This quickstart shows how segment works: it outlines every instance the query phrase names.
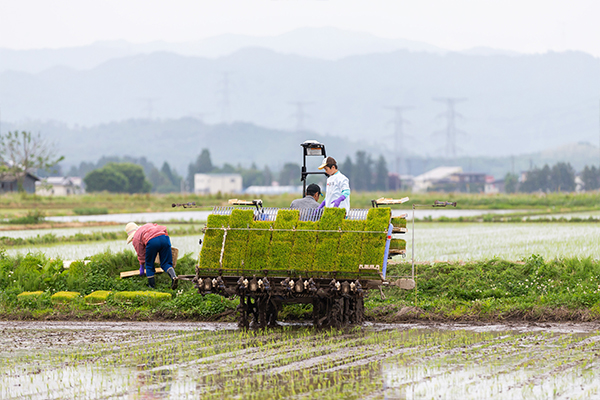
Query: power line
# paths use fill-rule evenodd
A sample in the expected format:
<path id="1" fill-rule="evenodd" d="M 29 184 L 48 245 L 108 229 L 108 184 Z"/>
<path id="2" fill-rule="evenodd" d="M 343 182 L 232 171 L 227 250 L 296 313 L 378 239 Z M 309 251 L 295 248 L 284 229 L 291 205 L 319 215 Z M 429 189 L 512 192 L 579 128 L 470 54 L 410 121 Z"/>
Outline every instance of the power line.
<path id="1" fill-rule="evenodd" d="M 404 119 L 402 114 L 406 110 L 414 108 L 410 106 L 388 106 L 384 108 L 394 111 L 394 118 L 390 121 L 394 126 L 394 159 L 395 163 L 394 167 L 395 171 L 400 176 L 402 172 L 402 154 L 404 142 L 404 124 L 409 122 L 405 119 Z"/>
<path id="2" fill-rule="evenodd" d="M 293 101 L 288 103 L 296 107 L 296 112 L 292 115 L 296 120 L 296 132 L 305 131 L 305 126 L 304 122 L 308 115 L 305 111 L 304 107 L 308 105 L 314 104 L 314 102 L 306 101 Z"/>
<path id="3" fill-rule="evenodd" d="M 466 101 L 466 98 L 454 98 L 447 97 L 443 98 L 433 98 L 434 101 L 442 102 L 446 104 L 446 112 L 439 115 L 446 117 L 447 124 L 445 132 L 446 136 L 446 140 L 445 153 L 448 158 L 455 158 L 457 151 L 457 145 L 456 143 L 458 134 L 466 134 L 465 132 L 457 129 L 455 122 L 458 117 L 463 117 L 455 111 L 455 104 Z M 439 131 L 438 133 L 443 131 Z"/>

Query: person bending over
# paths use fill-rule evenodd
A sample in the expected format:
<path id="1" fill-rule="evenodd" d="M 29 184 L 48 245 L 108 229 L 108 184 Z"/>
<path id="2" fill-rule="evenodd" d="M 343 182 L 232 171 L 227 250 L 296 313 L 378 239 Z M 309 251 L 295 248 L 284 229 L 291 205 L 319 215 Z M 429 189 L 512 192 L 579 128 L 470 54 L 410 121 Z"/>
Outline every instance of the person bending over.
<path id="1" fill-rule="evenodd" d="M 144 270 L 148 280 L 148 286 L 152 288 L 156 288 L 155 277 L 155 271 L 154 264 L 157 254 L 159 255 L 161 268 L 172 278 L 171 288 L 176 290 L 178 281 L 173 265 L 171 244 L 166 227 L 152 223 L 148 223 L 140 227 L 132 221 L 126 225 L 125 230 L 128 236 L 127 243 L 132 243 L 137 254 L 140 265 L 140 275 L 143 276 Z"/>

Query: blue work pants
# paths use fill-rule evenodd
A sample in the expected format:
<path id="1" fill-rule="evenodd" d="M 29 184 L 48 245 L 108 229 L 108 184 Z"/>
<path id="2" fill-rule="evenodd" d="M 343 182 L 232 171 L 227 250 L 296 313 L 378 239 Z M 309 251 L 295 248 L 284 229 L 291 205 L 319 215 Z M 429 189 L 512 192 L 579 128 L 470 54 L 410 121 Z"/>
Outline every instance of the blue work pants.
<path id="1" fill-rule="evenodd" d="M 166 235 L 161 235 L 149 240 L 146 246 L 145 262 L 146 276 L 150 278 L 155 275 L 155 269 L 154 265 L 157 254 L 159 254 L 161 268 L 166 272 L 169 268 L 173 268 L 171 243 L 170 238 Z"/>

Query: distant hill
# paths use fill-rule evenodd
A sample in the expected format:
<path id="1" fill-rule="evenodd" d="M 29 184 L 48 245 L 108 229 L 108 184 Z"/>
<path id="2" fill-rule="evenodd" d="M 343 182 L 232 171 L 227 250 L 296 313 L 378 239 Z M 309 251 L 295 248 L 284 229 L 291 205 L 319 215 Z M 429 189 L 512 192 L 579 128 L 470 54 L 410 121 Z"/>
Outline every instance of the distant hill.
<path id="1" fill-rule="evenodd" d="M 88 127 L 69 127 L 63 123 L 48 123 L 30 122 L 20 125 L 18 129 L 36 132 L 42 132 L 45 139 L 55 144 L 60 154 L 65 156 L 63 172 L 83 162 L 95 162 L 103 156 L 129 156 L 137 158 L 144 157 L 159 168 L 165 160 L 182 175 L 186 177 L 188 165 L 196 159 L 203 148 L 209 148 L 213 163 L 218 166 L 228 163 L 248 167 L 254 162 L 260 169 L 266 165 L 278 172 L 286 162 L 302 164 L 302 148 L 299 144 L 309 139 L 318 140 L 325 144 L 328 155 L 336 157 L 341 162 L 346 155 L 354 155 L 357 150 L 365 150 L 377 158 L 381 153 L 379 148 L 362 143 L 335 137 L 328 137 L 310 132 L 293 132 L 270 129 L 247 123 L 208 125 L 194 118 L 183 118 L 175 120 L 154 121 L 144 120 L 130 120 Z M 312 163 L 318 165 L 322 159 L 318 157 L 311 157 Z M 12 125 L 8 125 L 6 130 L 17 129 Z"/>
<path id="2" fill-rule="evenodd" d="M 302 164 L 302 151 L 299 144 L 308 139 L 314 139 L 326 144 L 327 155 L 334 156 L 341 164 L 348 155 L 354 160 L 357 151 L 366 151 L 376 160 L 380 154 L 387 158 L 389 170 L 393 170 L 393 154 L 390 147 L 372 145 L 366 141 L 353 141 L 342 138 L 318 134 L 309 131 L 296 132 L 271 129 L 248 123 L 242 123 L 209 125 L 191 117 L 173 120 L 153 121 L 138 119 L 86 127 L 70 127 L 63 123 L 51 123 L 29 122 L 19 125 L 18 129 L 41 133 L 48 140 L 55 143 L 60 154 L 66 156 L 61 169 L 65 172 L 72 166 L 77 166 L 82 162 L 96 162 L 103 156 L 130 156 L 136 158 L 144 157 L 159 168 L 165 160 L 183 176 L 187 176 L 187 166 L 195 160 L 203 148 L 209 148 L 213 164 L 221 166 L 225 163 L 247 167 L 254 163 L 260 168 L 267 166 L 278 173 L 286 162 Z M 557 162 L 569 162 L 579 172 L 586 165 L 600 165 L 600 151 L 597 146 L 585 142 L 567 144 L 540 152 L 503 157 L 460 157 L 453 159 L 438 157 L 426 157 L 411 153 L 405 153 L 406 173 L 417 175 L 439 166 L 462 166 L 465 172 L 482 172 L 500 179 L 508 172 L 519 173 L 533 167 L 541 167 L 545 164 L 553 165 Z M 320 161 L 319 157 L 310 157 L 308 166 L 314 170 Z M 4 127 L 8 130 L 17 129 L 13 124 Z"/>
<path id="3" fill-rule="evenodd" d="M 144 118 L 159 119 L 176 119 L 204 114 L 205 120 L 212 124 L 220 122 L 230 113 L 232 121 L 245 121 L 277 131 L 286 131 L 296 126 L 294 101 L 314 102 L 304 107 L 304 127 L 323 135 L 343 137 L 353 141 L 364 141 L 385 151 L 390 151 L 393 113 L 386 106 L 402 105 L 414 107 L 405 112 L 405 151 L 431 158 L 445 156 L 445 105 L 432 99 L 447 96 L 468 99 L 456 105 L 457 128 L 467 133 L 457 137 L 458 155 L 503 156 L 535 152 L 573 142 L 584 141 L 595 142 L 597 137 L 600 89 L 600 59 L 582 53 L 570 52 L 520 56 L 417 53 L 408 51 L 352 56 L 335 61 L 280 54 L 266 49 L 250 48 L 216 59 L 182 56 L 169 53 L 156 53 L 113 59 L 85 72 L 58 66 L 37 74 L 8 71 L 0 73 L 0 103 L 3 121 L 53 120 L 88 126 L 114 121 Z M 223 108 L 226 85 L 229 108 Z M 81 135 L 78 140 L 84 143 L 89 139 Z"/>
<path id="4" fill-rule="evenodd" d="M 419 52 L 445 53 L 447 50 L 425 43 L 403 39 L 395 39 L 383 38 L 367 33 L 351 31 L 330 27 L 312 27 L 296 29 L 279 35 L 269 36 L 254 36 L 235 34 L 223 34 L 192 42 L 172 43 L 160 41 L 136 44 L 121 40 L 97 42 L 86 46 L 52 49 L 13 50 L 0 48 L 0 72 L 10 70 L 18 72 L 38 73 L 53 67 L 64 67 L 81 70 L 91 69 L 106 61 L 113 59 L 157 52 L 168 52 L 184 56 L 216 58 L 228 55 L 245 48 L 259 47 L 286 54 L 291 54 L 307 57 L 333 60 L 356 55 L 405 50 Z M 497 50 L 484 48 L 476 51 L 481 51 L 494 54 Z"/>

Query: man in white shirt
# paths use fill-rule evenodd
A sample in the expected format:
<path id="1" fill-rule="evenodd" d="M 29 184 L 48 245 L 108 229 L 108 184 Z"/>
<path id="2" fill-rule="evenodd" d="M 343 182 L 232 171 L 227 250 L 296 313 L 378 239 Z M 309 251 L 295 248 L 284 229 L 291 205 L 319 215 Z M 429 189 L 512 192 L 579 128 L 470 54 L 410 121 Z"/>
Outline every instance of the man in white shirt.
<path id="1" fill-rule="evenodd" d="M 350 192 L 349 179 L 338 170 L 337 163 L 333 157 L 328 157 L 323 160 L 323 163 L 317 168 L 324 169 L 328 176 L 327 181 L 327 185 L 325 199 L 318 208 L 327 207 L 341 207 L 345 208 L 347 212 L 350 210 Z"/>

